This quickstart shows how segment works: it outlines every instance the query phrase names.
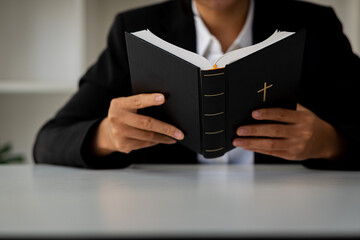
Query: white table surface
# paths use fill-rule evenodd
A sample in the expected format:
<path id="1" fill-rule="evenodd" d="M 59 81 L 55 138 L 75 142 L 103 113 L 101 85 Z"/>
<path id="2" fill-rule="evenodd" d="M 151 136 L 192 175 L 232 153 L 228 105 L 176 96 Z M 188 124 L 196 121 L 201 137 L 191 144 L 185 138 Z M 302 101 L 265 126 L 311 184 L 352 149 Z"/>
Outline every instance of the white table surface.
<path id="1" fill-rule="evenodd" d="M 1 165 L 0 170 L 0 237 L 59 236 L 63 237 L 104 236 L 108 237 L 137 236 L 143 237 L 166 236 L 229 236 L 255 236 L 259 237 L 276 236 L 360 236 L 360 172 L 324 171 L 306 169 L 299 165 L 134 165 L 126 169 L 110 170 L 89 170 L 47 165 Z"/>

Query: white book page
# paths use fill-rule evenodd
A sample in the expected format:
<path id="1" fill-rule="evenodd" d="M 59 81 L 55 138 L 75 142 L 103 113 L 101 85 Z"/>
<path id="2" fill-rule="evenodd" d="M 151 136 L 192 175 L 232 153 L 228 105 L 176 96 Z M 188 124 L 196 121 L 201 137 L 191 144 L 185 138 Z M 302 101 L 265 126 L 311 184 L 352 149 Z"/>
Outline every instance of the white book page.
<path id="1" fill-rule="evenodd" d="M 178 57 L 183 59 L 188 62 L 191 63 L 196 66 L 203 70 L 208 69 L 212 69 L 213 66 L 211 64 L 207 59 L 202 56 L 195 53 L 176 46 L 170 43 L 163 40 L 155 35 L 149 30 L 142 30 L 137 32 L 131 33 L 134 35 L 160 48 Z"/>
<path id="2" fill-rule="evenodd" d="M 263 41 L 257 44 L 247 47 L 239 49 L 226 53 L 215 62 L 217 68 L 221 68 L 226 66 L 226 65 L 236 61 L 249 55 L 260 50 L 277 42 L 285 38 L 290 36 L 296 32 L 290 32 L 278 31 L 276 30 L 270 37 Z"/>
<path id="3" fill-rule="evenodd" d="M 163 40 L 155 35 L 149 30 L 142 30 L 130 34 L 132 34 L 162 49 L 198 67 L 202 70 L 208 70 L 213 68 L 212 64 L 208 60 L 202 56 L 195 53 L 176 46 L 170 43 Z M 247 47 L 232 51 L 225 54 L 216 61 L 217 68 L 221 68 L 226 66 L 226 65 L 245 57 L 251 54 L 294 34 L 294 32 L 290 32 L 278 31 L 276 30 L 270 37 L 263 41 L 257 44 Z"/>

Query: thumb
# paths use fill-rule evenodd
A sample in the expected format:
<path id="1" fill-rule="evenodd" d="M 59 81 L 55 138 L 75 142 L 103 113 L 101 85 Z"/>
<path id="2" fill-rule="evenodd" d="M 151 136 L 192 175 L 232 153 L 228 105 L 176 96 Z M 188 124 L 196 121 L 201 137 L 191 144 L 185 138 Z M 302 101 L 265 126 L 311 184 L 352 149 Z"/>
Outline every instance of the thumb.
<path id="1" fill-rule="evenodd" d="M 296 111 L 309 112 L 311 112 L 309 109 L 298 103 L 296 109 Z"/>

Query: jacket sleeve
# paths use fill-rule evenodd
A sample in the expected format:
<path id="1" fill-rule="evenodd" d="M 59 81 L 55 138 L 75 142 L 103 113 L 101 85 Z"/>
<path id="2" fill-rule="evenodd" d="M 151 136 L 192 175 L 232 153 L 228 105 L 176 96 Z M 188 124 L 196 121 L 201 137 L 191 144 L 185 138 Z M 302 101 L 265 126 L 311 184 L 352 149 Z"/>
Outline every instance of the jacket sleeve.
<path id="1" fill-rule="evenodd" d="M 305 106 L 312 106 L 312 109 L 319 117 L 333 125 L 344 137 L 347 147 L 346 155 L 337 162 L 333 162 L 323 159 L 310 159 L 302 162 L 305 167 L 316 169 L 351 170 L 360 170 L 360 161 L 358 157 L 358 151 L 360 144 L 360 125 L 359 102 L 360 60 L 358 56 L 352 52 L 351 45 L 343 32 L 341 23 L 332 9 L 328 8 L 326 13 L 322 21 L 322 25 L 310 30 L 310 35 L 318 37 L 310 37 L 307 48 L 308 54 L 308 64 L 304 67 L 306 71 L 304 78 L 308 79 L 302 87 L 304 95 L 300 102 Z M 311 31 L 316 32 L 311 35 Z M 321 83 L 316 85 L 316 82 Z"/>
<path id="2" fill-rule="evenodd" d="M 80 80 L 78 90 L 66 104 L 58 111 L 56 115 L 41 128 L 36 138 L 33 150 L 34 159 L 36 163 L 44 163 L 91 168 L 122 168 L 130 165 L 136 157 L 136 153 L 124 154 L 120 153 L 116 153 L 104 158 L 96 158 L 90 154 L 90 143 L 91 135 L 102 119 L 107 116 L 110 101 L 114 98 L 121 96 L 127 96 L 131 94 L 131 89 L 124 35 L 124 28 L 122 22 L 122 16 L 118 14 L 108 36 L 107 47 L 101 55 L 98 60 L 85 74 Z"/>

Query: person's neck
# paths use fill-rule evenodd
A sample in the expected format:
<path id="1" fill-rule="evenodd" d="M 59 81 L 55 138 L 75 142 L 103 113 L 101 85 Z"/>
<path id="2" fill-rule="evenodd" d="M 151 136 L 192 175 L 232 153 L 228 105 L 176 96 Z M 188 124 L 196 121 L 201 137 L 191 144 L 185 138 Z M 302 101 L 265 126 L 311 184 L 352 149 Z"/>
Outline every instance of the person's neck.
<path id="1" fill-rule="evenodd" d="M 238 0 L 232 7 L 222 10 L 212 9 L 207 7 L 200 4 L 195 1 L 198 11 L 205 24 L 209 30 L 219 41 L 224 52 L 229 48 L 236 38 L 242 29 L 245 23 L 247 14 L 249 7 L 249 0 Z"/>

